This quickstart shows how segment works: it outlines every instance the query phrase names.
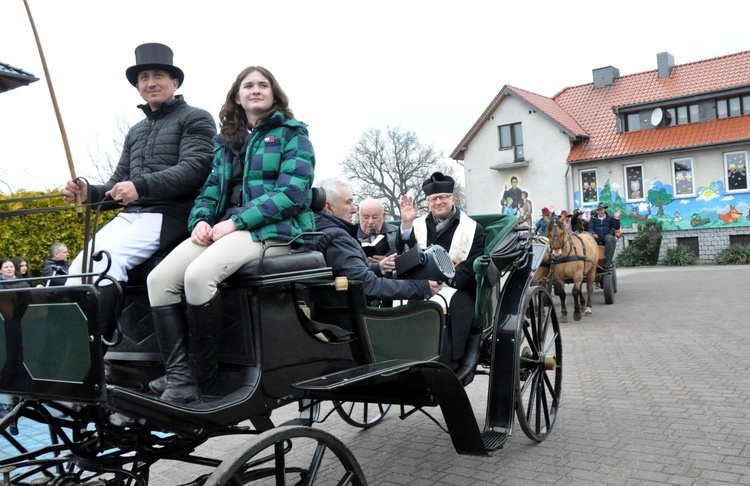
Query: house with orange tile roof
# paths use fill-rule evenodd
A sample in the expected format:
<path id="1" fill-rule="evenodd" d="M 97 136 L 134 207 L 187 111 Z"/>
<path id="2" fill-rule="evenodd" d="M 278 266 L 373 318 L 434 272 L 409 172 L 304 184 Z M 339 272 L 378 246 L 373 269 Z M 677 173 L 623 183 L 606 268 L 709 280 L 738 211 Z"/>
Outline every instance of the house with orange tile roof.
<path id="1" fill-rule="evenodd" d="M 463 163 L 467 190 L 466 209 L 469 214 L 500 213 L 510 191 L 526 191 L 535 222 L 540 216 L 542 208 L 591 210 L 599 203 L 608 204 L 610 213 L 620 209 L 626 239 L 634 235 L 638 224 L 652 218 L 662 222 L 664 237 L 660 253 L 679 244 L 691 247 L 702 263 L 712 262 L 719 251 L 733 243 L 750 243 L 750 188 L 747 176 L 750 148 L 750 51 L 679 65 L 668 52 L 656 54 L 656 70 L 621 76 L 617 68 L 609 66 L 592 70 L 593 82 L 563 89 L 550 98 L 508 85 L 503 87 L 449 156 Z"/>

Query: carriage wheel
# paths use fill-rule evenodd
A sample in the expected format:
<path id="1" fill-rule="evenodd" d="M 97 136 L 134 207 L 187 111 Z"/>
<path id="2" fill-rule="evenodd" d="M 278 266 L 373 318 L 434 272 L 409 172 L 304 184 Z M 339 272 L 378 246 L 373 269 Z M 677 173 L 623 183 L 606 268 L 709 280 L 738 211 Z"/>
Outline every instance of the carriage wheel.
<path id="1" fill-rule="evenodd" d="M 617 293 L 617 276 L 616 267 L 613 266 L 612 269 L 612 275 L 613 287 L 614 293 Z"/>
<path id="2" fill-rule="evenodd" d="M 300 484 L 332 484 L 362 486 L 367 484 L 364 474 L 354 456 L 347 446 L 332 435 L 322 430 L 303 426 L 290 426 L 272 429 L 255 437 L 245 449 L 228 456 L 208 478 L 204 484 L 210 486 L 245 484 L 264 478 L 271 478 L 275 485 Z"/>
<path id="3" fill-rule="evenodd" d="M 539 287 L 529 289 L 524 298 L 524 312 L 522 332 L 519 342 L 520 367 L 518 392 L 516 398 L 516 413 L 521 428 L 530 439 L 542 442 L 550 432 L 557 416 L 561 391 L 562 375 L 562 343 L 559 325 L 551 296 L 545 289 Z"/>
<path id="4" fill-rule="evenodd" d="M 614 280 L 613 273 L 609 273 L 602 276 L 602 287 L 604 295 L 605 304 L 614 304 L 614 287 L 615 285 Z"/>
<path id="5" fill-rule="evenodd" d="M 346 402 L 334 401 L 333 404 L 335 409 L 341 418 L 347 423 L 353 426 L 363 428 L 369 428 L 381 422 L 385 417 L 391 406 L 390 404 L 384 404 L 364 402 Z"/>

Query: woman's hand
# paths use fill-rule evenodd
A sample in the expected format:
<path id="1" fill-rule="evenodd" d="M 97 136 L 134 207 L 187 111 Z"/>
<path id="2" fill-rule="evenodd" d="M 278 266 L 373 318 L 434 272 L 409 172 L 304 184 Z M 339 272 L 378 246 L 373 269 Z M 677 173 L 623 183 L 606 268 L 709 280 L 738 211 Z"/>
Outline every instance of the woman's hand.
<path id="1" fill-rule="evenodd" d="M 211 236 L 212 230 L 211 226 L 205 221 L 201 221 L 196 225 L 191 234 L 191 240 L 192 242 L 201 246 L 206 246 L 210 245 L 213 241 Z"/>
<path id="2" fill-rule="evenodd" d="M 233 232 L 237 230 L 237 225 L 233 220 L 229 219 L 216 224 L 213 228 L 212 233 L 212 240 L 217 241 L 228 234 Z"/>

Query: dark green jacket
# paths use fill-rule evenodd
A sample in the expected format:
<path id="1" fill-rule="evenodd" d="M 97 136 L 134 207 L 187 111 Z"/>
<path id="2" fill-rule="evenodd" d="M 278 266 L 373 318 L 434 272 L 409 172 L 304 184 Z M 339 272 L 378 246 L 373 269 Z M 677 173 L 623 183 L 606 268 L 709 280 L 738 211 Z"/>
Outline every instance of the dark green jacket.
<path id="1" fill-rule="evenodd" d="M 256 128 L 242 151 L 234 152 L 224 141 L 222 135 L 217 135 L 212 169 L 190 214 L 188 227 L 191 232 L 199 221 L 205 221 L 212 226 L 230 216 L 240 230 L 251 231 L 254 241 L 277 239 L 288 241 L 304 231 L 314 231 L 314 217 L 310 208 L 315 159 L 312 145 L 309 140 L 306 126 L 295 119 L 288 119 L 280 112 L 275 112 L 268 120 Z M 242 200 L 240 206 L 229 206 L 232 190 L 232 164 L 244 161 Z"/>

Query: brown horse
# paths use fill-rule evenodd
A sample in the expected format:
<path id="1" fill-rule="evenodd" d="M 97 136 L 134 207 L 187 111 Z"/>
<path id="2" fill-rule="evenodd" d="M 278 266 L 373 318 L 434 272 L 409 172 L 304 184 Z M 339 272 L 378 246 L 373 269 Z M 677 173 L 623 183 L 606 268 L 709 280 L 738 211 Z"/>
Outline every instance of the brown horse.
<path id="1" fill-rule="evenodd" d="M 547 224 L 547 234 L 549 241 L 550 273 L 555 284 L 555 293 L 559 296 L 561 303 L 561 309 L 560 322 L 567 322 L 566 296 L 565 287 L 566 280 L 573 282 L 574 317 L 575 321 L 581 320 L 581 307 L 585 307 L 585 315 L 591 315 L 591 302 L 596 274 L 598 254 L 598 246 L 593 237 L 587 233 L 573 234 L 566 230 L 563 219 L 555 217 Z M 585 278 L 587 286 L 587 298 L 584 300 L 582 285 Z"/>

